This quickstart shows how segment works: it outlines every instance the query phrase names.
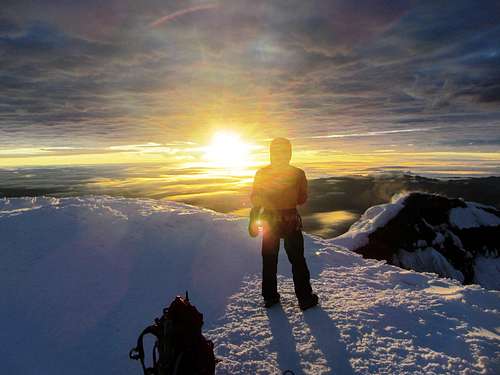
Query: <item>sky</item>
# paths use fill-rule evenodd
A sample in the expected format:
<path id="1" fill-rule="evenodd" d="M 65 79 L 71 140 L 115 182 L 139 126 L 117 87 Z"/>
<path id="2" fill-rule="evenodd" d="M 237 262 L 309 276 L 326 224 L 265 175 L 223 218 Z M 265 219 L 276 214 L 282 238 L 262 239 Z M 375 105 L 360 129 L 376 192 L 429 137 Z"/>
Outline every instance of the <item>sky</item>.
<path id="1" fill-rule="evenodd" d="M 267 145 L 272 137 L 287 136 L 294 145 L 294 163 L 305 168 L 311 176 L 319 176 L 397 170 L 453 176 L 470 175 L 500 175 L 500 3 L 496 1 L 433 1 L 361 0 L 305 1 L 301 0 L 251 1 L 230 0 L 214 1 L 147 0 L 139 1 L 3 0 L 0 12 L 0 168 L 70 165 L 160 163 L 172 171 L 211 170 L 250 178 L 255 168 L 267 161 Z"/>

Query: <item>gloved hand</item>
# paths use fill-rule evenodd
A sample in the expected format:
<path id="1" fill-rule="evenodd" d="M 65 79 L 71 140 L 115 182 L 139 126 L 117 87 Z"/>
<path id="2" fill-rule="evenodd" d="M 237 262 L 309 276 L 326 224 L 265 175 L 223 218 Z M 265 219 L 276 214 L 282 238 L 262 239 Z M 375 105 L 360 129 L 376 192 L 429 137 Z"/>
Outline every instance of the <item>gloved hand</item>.
<path id="1" fill-rule="evenodd" d="M 248 229 L 250 237 L 254 237 L 258 236 L 259 232 L 259 226 L 258 222 L 260 217 L 261 207 L 252 207 L 251 211 L 250 212 Z"/>

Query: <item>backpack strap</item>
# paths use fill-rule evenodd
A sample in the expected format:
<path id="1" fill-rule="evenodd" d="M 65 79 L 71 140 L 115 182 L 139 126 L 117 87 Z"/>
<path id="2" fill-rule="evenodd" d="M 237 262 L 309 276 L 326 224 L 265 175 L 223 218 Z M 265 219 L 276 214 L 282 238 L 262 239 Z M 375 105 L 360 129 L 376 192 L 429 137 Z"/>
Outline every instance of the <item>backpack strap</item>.
<path id="1" fill-rule="evenodd" d="M 179 368 L 184 352 L 181 352 L 178 356 L 178 358 L 177 358 L 174 366 L 173 375 L 177 375 L 179 370 Z"/>
<path id="2" fill-rule="evenodd" d="M 154 355 L 153 362 L 153 367 L 146 367 L 144 359 L 145 359 L 144 346 L 143 339 L 145 335 L 150 334 L 154 336 L 158 339 L 158 335 L 157 328 L 154 324 L 145 328 L 139 336 L 137 342 L 137 346 L 129 351 L 129 358 L 133 360 L 140 360 L 144 375 L 157 375 L 156 370 L 156 355 Z"/>

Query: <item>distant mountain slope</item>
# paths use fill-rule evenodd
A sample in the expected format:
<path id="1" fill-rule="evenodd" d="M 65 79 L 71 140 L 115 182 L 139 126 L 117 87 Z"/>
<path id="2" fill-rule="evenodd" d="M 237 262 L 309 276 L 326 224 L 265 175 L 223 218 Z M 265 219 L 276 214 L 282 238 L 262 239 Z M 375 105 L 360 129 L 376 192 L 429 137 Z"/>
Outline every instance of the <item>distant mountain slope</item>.
<path id="1" fill-rule="evenodd" d="M 333 244 L 344 246 L 367 257 L 386 261 L 404 268 L 425 272 L 434 272 L 444 277 L 451 277 L 466 284 L 477 283 L 487 288 L 500 289 L 500 211 L 493 207 L 434 194 L 415 192 L 396 197 L 391 203 L 375 206 L 368 209 L 356 223 L 352 225 L 348 232 L 330 241 Z"/>
<path id="2" fill-rule="evenodd" d="M 98 197 L 58 199 L 52 198 L 0 199 L 0 322 L 2 363 L 1 372 L 7 374 L 140 374 L 139 364 L 129 361 L 127 355 L 141 329 L 150 322 L 175 295 L 188 289 L 192 300 L 205 315 L 205 333 L 215 341 L 217 355 L 224 360 L 218 367 L 218 374 L 278 374 L 288 368 L 299 374 L 447 373 L 494 374 L 500 371 L 500 334 L 499 329 L 500 293 L 475 286 L 462 286 L 457 282 L 402 269 L 369 259 L 320 239 L 306 235 L 306 248 L 315 290 L 319 293 L 322 306 L 302 313 L 296 305 L 288 262 L 282 251 L 280 257 L 280 289 L 283 299 L 282 307 L 266 310 L 260 306 L 260 259 L 259 240 L 248 239 L 245 220 L 167 201 Z"/>

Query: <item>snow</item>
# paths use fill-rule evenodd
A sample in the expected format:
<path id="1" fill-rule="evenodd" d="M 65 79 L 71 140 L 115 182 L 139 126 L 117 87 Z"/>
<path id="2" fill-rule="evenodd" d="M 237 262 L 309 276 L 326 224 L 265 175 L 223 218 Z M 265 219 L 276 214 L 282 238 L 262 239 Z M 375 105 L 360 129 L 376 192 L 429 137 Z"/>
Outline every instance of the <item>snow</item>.
<path id="1" fill-rule="evenodd" d="M 367 209 L 360 219 L 351 226 L 347 232 L 333 239 L 329 240 L 331 244 L 354 250 L 368 244 L 369 240 L 369 235 L 385 225 L 399 213 L 404 206 L 404 202 L 408 195 L 409 194 L 400 194 L 394 196 L 391 203 L 383 204 L 374 206 Z"/>
<path id="2" fill-rule="evenodd" d="M 418 249 L 411 252 L 400 249 L 395 257 L 394 262 L 393 263 L 407 269 L 410 269 L 421 272 L 433 272 L 442 277 L 452 278 L 464 282 L 464 275 L 453 267 L 444 256 L 435 249 L 431 247 L 428 247 L 424 249 Z"/>
<path id="3" fill-rule="evenodd" d="M 278 374 L 289 368 L 297 374 L 448 373 L 489 374 L 500 373 L 500 292 L 486 290 L 476 285 L 464 286 L 453 280 L 440 279 L 434 274 L 409 271 L 374 260 L 365 259 L 344 247 L 306 234 L 306 257 L 310 266 L 313 288 L 319 293 L 321 306 L 304 312 L 299 310 L 294 296 L 289 264 L 284 253 L 280 252 L 279 279 L 282 304 L 268 310 L 261 307 L 259 239 L 248 238 L 245 220 L 185 205 L 165 201 L 103 197 L 0 199 L 0 293 L 2 300 L 0 311 L 0 331 L 2 335 L 2 374 L 140 374 L 140 366 L 127 356 L 139 333 L 174 297 L 188 289 L 192 302 L 205 314 L 205 334 L 215 342 L 217 356 L 224 361 L 217 366 L 217 374 Z M 365 217 L 372 222 L 365 229 L 384 224 L 398 207 L 375 208 Z"/>
<path id="4" fill-rule="evenodd" d="M 445 237 L 441 232 L 437 232 L 435 237 L 432 243 L 432 245 L 434 245 L 438 246 L 444 243 L 445 241 Z M 460 247 L 462 247 L 461 245 Z M 456 236 L 455 237 L 456 239 Z"/>
<path id="5" fill-rule="evenodd" d="M 500 273 L 500 257 L 490 257 L 478 256 L 475 260 L 475 282 L 481 285 L 486 288 L 500 290 L 500 280 L 498 276 Z"/>
<path id="6" fill-rule="evenodd" d="M 484 226 L 495 226 L 500 225 L 500 217 L 497 216 L 485 210 L 484 208 L 489 208 L 486 206 L 474 203 L 468 202 L 466 207 L 457 207 L 450 210 L 450 223 L 459 229 L 463 229 Z"/>

